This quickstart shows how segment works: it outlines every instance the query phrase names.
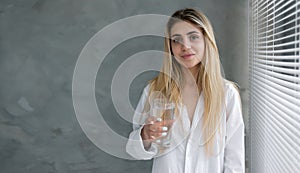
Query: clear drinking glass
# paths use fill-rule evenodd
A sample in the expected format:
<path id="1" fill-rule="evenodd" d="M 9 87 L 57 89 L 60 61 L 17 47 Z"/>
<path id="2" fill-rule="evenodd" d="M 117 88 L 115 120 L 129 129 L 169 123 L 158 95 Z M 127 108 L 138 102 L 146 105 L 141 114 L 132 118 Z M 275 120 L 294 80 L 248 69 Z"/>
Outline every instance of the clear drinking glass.
<path id="1" fill-rule="evenodd" d="M 173 102 L 167 101 L 166 99 L 156 98 L 158 99 L 154 99 L 153 102 L 151 109 L 152 112 L 151 113 L 152 116 L 156 117 L 156 119 L 164 121 L 169 120 L 173 120 L 174 118 L 175 103 Z M 168 135 L 159 137 L 155 142 L 159 147 L 165 148 L 170 146 L 171 137 L 171 133 L 170 131 L 171 127 L 169 125 L 168 129 L 167 134 Z M 164 125 L 162 126 L 166 126 L 168 125 Z"/>

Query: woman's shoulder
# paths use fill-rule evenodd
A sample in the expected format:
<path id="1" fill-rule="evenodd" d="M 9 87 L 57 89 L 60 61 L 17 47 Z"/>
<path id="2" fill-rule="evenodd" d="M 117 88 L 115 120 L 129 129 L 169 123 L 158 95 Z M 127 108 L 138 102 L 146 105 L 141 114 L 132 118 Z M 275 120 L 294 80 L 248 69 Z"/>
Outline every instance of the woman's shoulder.
<path id="1" fill-rule="evenodd" d="M 149 93 L 150 88 L 151 84 L 149 83 L 144 87 L 143 91 L 146 93 Z"/>
<path id="2" fill-rule="evenodd" d="M 235 83 L 231 81 L 227 80 L 224 81 L 225 85 L 224 87 L 226 100 L 232 98 L 234 96 L 238 96 L 239 98 L 239 92 L 238 85 Z"/>
<path id="3" fill-rule="evenodd" d="M 146 97 L 144 98 L 148 97 L 150 90 L 151 86 L 148 82 L 146 85 L 142 86 L 141 87 L 141 88 L 144 87 L 141 91 L 141 95 L 144 96 Z"/>

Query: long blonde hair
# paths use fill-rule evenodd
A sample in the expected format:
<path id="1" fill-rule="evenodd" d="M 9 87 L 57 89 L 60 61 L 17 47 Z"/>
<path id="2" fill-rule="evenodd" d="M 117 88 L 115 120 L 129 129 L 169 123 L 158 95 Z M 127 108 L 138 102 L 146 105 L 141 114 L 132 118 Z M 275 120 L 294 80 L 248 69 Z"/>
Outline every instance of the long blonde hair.
<path id="1" fill-rule="evenodd" d="M 193 9 L 183 9 L 177 11 L 172 15 L 167 24 L 164 42 L 165 55 L 163 63 L 162 69 L 158 76 L 150 81 L 150 92 L 158 91 L 164 94 L 168 99 L 173 101 L 178 104 L 182 102 L 181 97 L 181 91 L 184 79 L 181 65 L 175 60 L 172 54 L 170 34 L 171 29 L 176 22 L 183 21 L 188 22 L 199 28 L 202 32 L 204 36 L 205 46 L 205 51 L 204 56 L 199 65 L 199 72 L 196 81 L 199 93 L 203 91 L 204 101 L 204 109 L 202 122 L 203 126 L 203 132 L 204 138 L 207 142 L 205 144 L 205 150 L 208 155 L 212 155 L 212 149 L 214 145 L 213 141 L 217 127 L 219 130 L 219 125 L 221 117 L 221 113 L 224 105 L 224 80 L 221 74 L 221 70 L 218 49 L 216 44 L 212 27 L 206 16 L 200 12 Z"/>

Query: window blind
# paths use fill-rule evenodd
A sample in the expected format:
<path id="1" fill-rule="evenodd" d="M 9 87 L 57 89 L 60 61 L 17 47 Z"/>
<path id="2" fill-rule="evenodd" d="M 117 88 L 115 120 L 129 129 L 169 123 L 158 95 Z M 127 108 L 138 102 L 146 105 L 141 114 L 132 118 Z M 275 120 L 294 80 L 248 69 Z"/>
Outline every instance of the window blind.
<path id="1" fill-rule="evenodd" d="M 253 173 L 296 173 L 300 172 L 300 58 L 299 54 L 300 50 L 299 44 L 300 40 L 300 0 L 249 0 L 249 73 L 250 93 L 249 97 L 250 148 L 250 171 Z"/>

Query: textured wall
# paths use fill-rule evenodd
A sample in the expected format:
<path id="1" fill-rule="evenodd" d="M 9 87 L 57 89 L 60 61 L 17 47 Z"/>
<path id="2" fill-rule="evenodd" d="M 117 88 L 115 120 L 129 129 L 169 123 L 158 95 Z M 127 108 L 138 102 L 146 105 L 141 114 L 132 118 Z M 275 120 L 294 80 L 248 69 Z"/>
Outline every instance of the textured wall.
<path id="1" fill-rule="evenodd" d="M 97 172 L 151 172 L 151 161 L 129 161 L 116 158 L 98 149 L 83 133 L 76 119 L 72 103 L 72 76 L 76 61 L 83 47 L 92 36 L 107 25 L 117 20 L 134 15 L 151 13 L 169 15 L 177 9 L 185 7 L 198 7 L 208 16 L 214 26 L 226 77 L 239 83 L 242 89 L 245 118 L 247 114 L 247 26 L 247 2 L 236 0 L 224 1 L 220 0 L 204 1 L 199 0 L 175 1 L 168 0 L 164 1 L 155 0 L 151 1 L 88 0 L 1 0 L 0 5 L 0 139 L 0 162 L 1 172 L 11 173 L 24 172 L 36 173 L 45 172 L 76 172 L 80 173 Z M 162 50 L 162 39 L 153 37 L 141 37 L 124 42 L 117 47 L 109 54 L 100 70 L 96 80 L 96 94 L 100 110 L 104 111 L 104 118 L 111 127 L 121 135 L 127 136 L 131 129 L 131 124 L 118 117 L 111 103 L 109 86 L 114 72 L 118 66 L 127 57 L 144 50 Z M 149 72 L 139 75 L 133 82 L 130 91 L 130 99 L 133 105 L 137 103 L 142 87 L 155 73 Z"/>

